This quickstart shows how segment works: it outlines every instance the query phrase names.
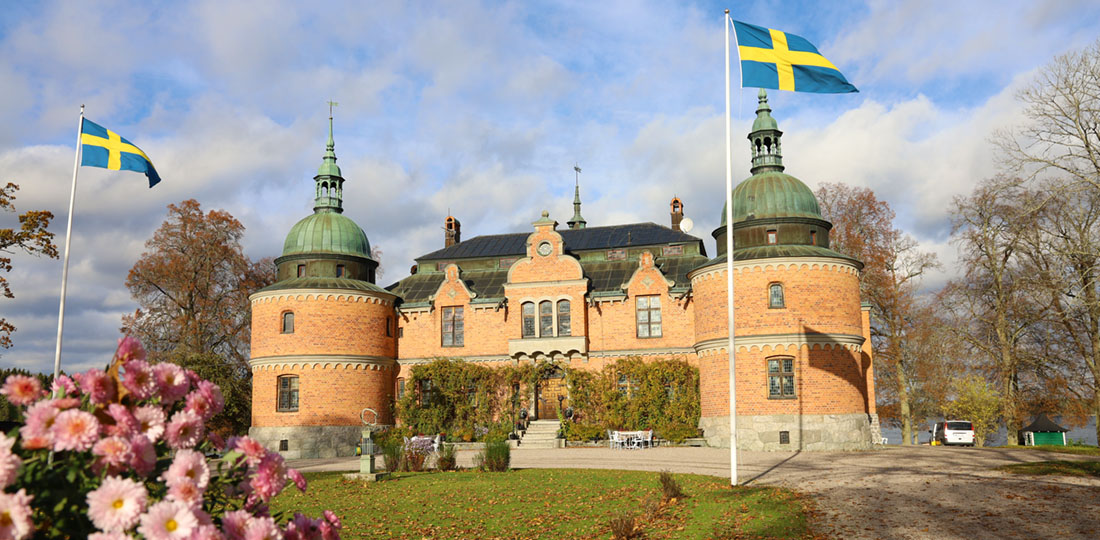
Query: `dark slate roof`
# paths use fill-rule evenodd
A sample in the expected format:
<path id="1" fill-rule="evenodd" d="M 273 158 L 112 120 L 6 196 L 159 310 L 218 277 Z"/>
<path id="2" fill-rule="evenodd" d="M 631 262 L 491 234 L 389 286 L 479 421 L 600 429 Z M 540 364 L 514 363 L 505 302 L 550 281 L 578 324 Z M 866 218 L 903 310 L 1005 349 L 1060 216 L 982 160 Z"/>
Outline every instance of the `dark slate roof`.
<path id="1" fill-rule="evenodd" d="M 577 251 L 607 249 L 675 243 L 702 242 L 699 238 L 651 222 L 622 225 L 558 230 L 564 241 L 566 251 Z M 519 233 L 479 236 L 419 257 L 418 261 L 511 256 L 526 256 L 525 243 L 531 232 Z"/>
<path id="2" fill-rule="evenodd" d="M 402 297 L 406 305 L 427 302 L 430 296 L 435 294 L 445 277 L 443 272 L 412 275 L 388 287 L 391 292 Z M 498 300 L 504 297 L 504 290 L 503 286 L 507 278 L 508 269 L 484 271 L 462 271 L 461 277 L 468 289 L 477 295 L 471 302 L 476 303 L 487 300 Z"/>
<path id="3" fill-rule="evenodd" d="M 1025 427 L 1020 431 L 1029 432 L 1068 432 L 1069 430 L 1060 426 L 1052 421 L 1045 414 L 1041 413 L 1034 420 L 1031 425 Z"/>
<path id="4" fill-rule="evenodd" d="M 856 264 L 859 268 L 863 268 L 862 262 L 829 249 L 818 246 L 794 245 L 765 245 L 739 249 L 735 249 L 735 260 L 739 261 L 748 260 L 787 257 L 822 257 L 839 259 Z M 721 255 L 696 267 L 698 269 L 726 262 L 726 255 Z"/>
<path id="5" fill-rule="evenodd" d="M 294 289 L 338 289 L 389 294 L 393 293 L 377 285 L 364 281 L 346 278 L 324 277 L 303 277 L 287 279 L 277 282 L 264 288 L 257 292 Z"/>

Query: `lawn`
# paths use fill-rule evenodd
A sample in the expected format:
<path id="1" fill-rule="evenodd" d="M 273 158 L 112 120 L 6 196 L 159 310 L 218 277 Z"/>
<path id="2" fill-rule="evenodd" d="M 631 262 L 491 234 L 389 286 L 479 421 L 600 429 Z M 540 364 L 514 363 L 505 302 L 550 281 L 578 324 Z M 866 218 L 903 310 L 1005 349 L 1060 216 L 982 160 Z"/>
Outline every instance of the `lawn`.
<path id="1" fill-rule="evenodd" d="M 698 475 L 675 475 L 687 498 L 662 503 L 658 473 L 629 471 L 595 470 L 524 469 L 501 473 L 468 471 L 454 472 L 402 473 L 387 481 L 375 483 L 344 479 L 341 473 L 306 474 L 310 486 L 306 495 L 290 488 L 272 503 L 272 511 L 291 510 L 317 516 L 324 509 L 333 509 L 344 522 L 344 538 L 553 538 L 611 538 L 610 522 L 620 516 L 635 516 L 645 539 L 685 538 L 810 538 L 806 502 L 792 491 L 769 487 L 731 488 L 726 480 Z"/>
<path id="2" fill-rule="evenodd" d="M 1025 450 L 1035 450 L 1047 452 L 1061 453 L 1081 455 L 1087 455 L 1100 456 L 1100 447 L 1085 445 L 1060 446 L 1050 445 L 1024 446 L 1013 445 L 1005 447 L 1010 449 Z"/>
<path id="3" fill-rule="evenodd" d="M 1000 470 L 1019 474 L 1038 475 L 1051 475 L 1095 477 L 1100 478 L 1100 462 L 1094 461 L 1044 461 L 1040 462 L 1013 464 L 999 467 Z"/>

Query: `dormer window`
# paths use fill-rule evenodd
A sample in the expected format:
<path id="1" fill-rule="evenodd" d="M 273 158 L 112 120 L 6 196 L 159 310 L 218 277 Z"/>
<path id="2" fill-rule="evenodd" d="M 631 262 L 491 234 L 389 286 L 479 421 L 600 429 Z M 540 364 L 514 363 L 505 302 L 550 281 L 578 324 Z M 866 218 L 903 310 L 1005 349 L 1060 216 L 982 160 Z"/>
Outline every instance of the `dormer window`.
<path id="1" fill-rule="evenodd" d="M 810 235 L 811 245 L 817 246 L 816 236 L 816 232 L 815 229 L 810 231 Z"/>
<path id="2" fill-rule="evenodd" d="M 302 264 L 298 264 L 300 265 L 297 265 L 297 277 L 304 277 L 305 275 L 306 265 Z"/>
<path id="3" fill-rule="evenodd" d="M 345 276 L 345 266 L 343 265 L 337 265 L 336 268 L 336 277 L 341 278 Z"/>
<path id="4" fill-rule="evenodd" d="M 767 244 L 772 245 L 777 244 L 777 230 L 772 229 L 767 231 Z"/>

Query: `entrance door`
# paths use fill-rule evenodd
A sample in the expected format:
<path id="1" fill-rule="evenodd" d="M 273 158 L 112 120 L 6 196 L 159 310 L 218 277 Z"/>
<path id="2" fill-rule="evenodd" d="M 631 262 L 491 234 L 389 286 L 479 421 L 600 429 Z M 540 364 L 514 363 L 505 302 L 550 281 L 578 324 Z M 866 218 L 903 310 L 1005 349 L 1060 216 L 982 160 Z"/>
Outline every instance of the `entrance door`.
<path id="1" fill-rule="evenodd" d="M 559 408 L 563 409 L 568 406 L 567 388 L 565 382 L 564 373 L 559 369 L 539 381 L 536 413 L 539 420 L 549 419 L 556 420 Z"/>

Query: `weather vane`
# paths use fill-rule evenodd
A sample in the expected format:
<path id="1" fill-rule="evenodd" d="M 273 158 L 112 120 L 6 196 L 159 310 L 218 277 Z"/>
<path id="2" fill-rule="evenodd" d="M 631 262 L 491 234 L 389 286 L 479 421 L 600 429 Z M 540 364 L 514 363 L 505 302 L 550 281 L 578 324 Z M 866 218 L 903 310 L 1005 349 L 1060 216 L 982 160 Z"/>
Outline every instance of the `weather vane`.
<path id="1" fill-rule="evenodd" d="M 576 162 L 574 166 L 575 174 L 576 178 L 575 179 L 577 184 L 579 185 L 579 174 L 580 174 L 582 170 L 581 169 L 577 163 Z"/>
<path id="2" fill-rule="evenodd" d="M 334 101 L 327 101 L 328 106 L 329 104 L 330 112 L 330 118 L 332 118 L 333 114 L 333 108 L 334 106 L 338 106 L 338 103 Z"/>

